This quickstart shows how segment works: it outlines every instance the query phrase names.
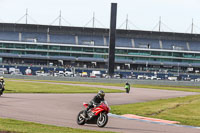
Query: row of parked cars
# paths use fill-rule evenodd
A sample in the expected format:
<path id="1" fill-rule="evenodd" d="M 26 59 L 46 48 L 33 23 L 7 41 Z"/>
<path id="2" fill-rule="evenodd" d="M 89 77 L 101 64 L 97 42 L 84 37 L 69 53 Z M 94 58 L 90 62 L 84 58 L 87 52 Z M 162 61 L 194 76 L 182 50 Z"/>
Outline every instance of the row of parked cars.
<path id="1" fill-rule="evenodd" d="M 23 75 L 21 71 L 19 70 L 21 69 L 14 68 L 12 67 L 7 70 L 7 68 L 0 68 L 0 75 L 5 74 L 18 75 Z"/>
<path id="2" fill-rule="evenodd" d="M 61 77 L 65 76 L 66 77 L 72 77 L 76 76 L 83 77 L 92 77 L 90 78 L 102 77 L 102 75 L 100 71 L 92 71 L 92 73 L 85 72 L 75 73 L 74 73 L 70 71 L 51 71 L 47 73 L 42 70 L 38 71 L 35 72 L 37 76 L 54 76 L 58 77 L 57 76 Z"/>
<path id="3" fill-rule="evenodd" d="M 72 72 L 68 71 L 52 71 L 48 72 L 48 73 L 42 70 L 37 71 L 35 72 L 36 76 L 56 76 L 54 77 L 60 76 L 73 77 L 74 75 Z"/>
<path id="4" fill-rule="evenodd" d="M 62 77 L 72 77 L 76 76 L 85 77 L 89 77 L 93 78 L 106 76 L 106 75 L 101 73 L 101 71 L 93 71 L 90 73 L 86 72 L 76 73 L 74 71 L 74 73 L 70 71 L 49 71 L 47 72 L 43 70 L 39 70 L 34 72 L 29 68 L 27 68 L 24 73 L 24 75 L 29 75 L 44 76 L 52 76 L 59 77 L 57 76 Z M 20 70 L 20 69 L 12 67 L 8 68 L 9 69 L 5 68 L 0 68 L 0 75 L 4 74 L 19 75 L 23 75 L 23 74 Z"/>
<path id="5" fill-rule="evenodd" d="M 179 76 L 181 75 L 177 76 L 167 76 L 164 78 L 163 79 L 172 81 L 181 81 L 179 80 L 185 81 L 189 81 L 200 82 L 200 78 L 191 78 L 189 74 L 187 77 Z M 135 79 L 142 80 L 163 80 L 161 79 L 163 78 L 161 78 L 156 75 L 152 76 L 142 75 L 137 75 L 139 76 L 135 77 Z"/>
<path id="6" fill-rule="evenodd" d="M 70 71 L 50 71 L 46 72 L 43 70 L 39 70 L 34 72 L 29 68 L 26 69 L 25 72 L 22 73 L 19 68 L 11 67 L 9 68 L 0 68 L 0 75 L 4 74 L 19 75 L 23 75 L 23 74 L 27 75 L 45 76 L 65 77 L 82 77 L 99 78 L 109 78 L 109 75 L 105 74 L 106 73 L 101 73 L 101 71 L 93 71 L 89 73 L 89 72 L 84 71 L 80 72 L 75 72 L 77 73 Z M 149 75 L 133 75 L 135 74 L 129 75 L 115 74 L 114 73 L 113 78 L 127 78 L 131 79 L 146 80 L 161 80 L 163 79 L 173 81 L 183 80 L 184 81 L 189 81 L 200 82 L 200 78 L 199 77 L 195 77 L 195 78 L 189 75 L 186 75 L 186 77 L 180 76 L 172 76 L 164 75 L 166 76 L 161 78 L 159 75 L 155 74 L 151 76 Z"/>
<path id="7" fill-rule="evenodd" d="M 70 71 L 51 71 L 47 73 L 42 70 L 38 71 L 36 71 L 36 75 L 39 76 L 53 76 L 58 77 L 56 76 L 61 77 L 83 77 L 98 78 L 108 78 L 110 77 L 106 74 L 100 72 L 102 71 L 92 71 L 91 73 L 83 71 L 84 72 L 78 72 L 74 73 Z M 122 75 L 118 74 L 116 74 L 112 77 L 115 78 L 122 78 Z"/>
<path id="8" fill-rule="evenodd" d="M 154 80 L 160 80 L 162 79 L 156 76 L 151 76 L 143 75 L 139 75 L 138 74 L 137 79 L 141 79 Z"/>

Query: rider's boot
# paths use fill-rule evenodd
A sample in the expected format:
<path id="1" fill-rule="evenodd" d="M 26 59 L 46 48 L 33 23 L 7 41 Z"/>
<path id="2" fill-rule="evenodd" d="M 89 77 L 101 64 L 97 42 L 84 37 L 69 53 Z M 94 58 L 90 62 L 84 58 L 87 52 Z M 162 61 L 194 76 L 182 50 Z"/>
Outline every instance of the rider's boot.
<path id="1" fill-rule="evenodd" d="M 87 112 L 87 110 L 85 110 L 83 114 L 86 119 L 88 117 Z"/>

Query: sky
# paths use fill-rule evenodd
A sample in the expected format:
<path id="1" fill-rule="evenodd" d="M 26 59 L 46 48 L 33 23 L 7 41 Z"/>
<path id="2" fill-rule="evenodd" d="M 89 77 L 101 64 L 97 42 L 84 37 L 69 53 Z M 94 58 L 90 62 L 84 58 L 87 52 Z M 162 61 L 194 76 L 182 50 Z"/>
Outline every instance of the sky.
<path id="1" fill-rule="evenodd" d="M 110 28 L 110 17 L 111 3 L 117 3 L 117 29 L 126 29 L 126 20 L 128 17 L 128 29 L 137 30 L 158 31 L 159 27 L 158 25 L 159 21 L 159 18 L 161 18 L 161 31 L 174 32 L 191 33 L 192 23 L 193 18 L 193 33 L 200 34 L 200 0 L 0 0 L 0 22 L 11 23 L 25 23 L 26 21 L 25 17 L 21 18 L 25 15 L 27 8 L 28 12 L 28 23 L 33 24 L 55 25 L 59 25 L 59 19 L 55 19 L 59 17 L 60 11 L 61 11 L 62 18 L 61 25 L 66 26 L 91 27 L 93 26 L 92 21 L 93 15 L 95 19 L 94 26 L 100 28 Z"/>

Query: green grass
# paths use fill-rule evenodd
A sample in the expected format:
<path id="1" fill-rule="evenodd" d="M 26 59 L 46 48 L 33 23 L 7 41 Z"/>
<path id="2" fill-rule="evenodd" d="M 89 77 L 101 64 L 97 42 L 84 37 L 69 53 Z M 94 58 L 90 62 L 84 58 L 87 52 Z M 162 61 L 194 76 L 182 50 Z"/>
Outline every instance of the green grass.
<path id="1" fill-rule="evenodd" d="M 115 105 L 111 106 L 111 113 L 122 115 L 123 114 L 135 114 L 137 115 L 149 117 L 162 119 L 175 121 L 179 121 L 181 125 L 182 124 L 185 125 L 200 126 L 200 95 L 194 95 L 196 96 L 191 96 L 175 98 L 160 100 L 153 101 L 149 102 L 140 103 L 121 105 Z"/>
<path id="2" fill-rule="evenodd" d="M 153 85 L 137 84 L 131 84 L 131 87 L 132 89 L 137 88 L 147 88 L 156 89 L 171 90 L 181 91 L 196 92 L 200 92 L 200 86 L 177 86 L 161 85 Z M 61 81 L 45 80 L 38 80 L 22 79 L 14 79 L 15 80 L 24 80 L 31 81 L 46 82 L 50 82 L 65 83 L 80 84 L 98 85 L 108 86 L 112 86 L 123 87 L 125 86 L 125 82 L 124 84 L 120 83 L 103 83 L 91 82 L 87 82 L 71 81 Z M 14 80 L 12 79 L 5 79 L 7 80 L 5 81 Z"/>
<path id="3" fill-rule="evenodd" d="M 170 90 L 182 91 L 195 92 L 200 92 L 200 86 L 176 86 L 162 85 L 147 85 L 135 84 L 137 85 L 133 85 L 133 87 L 140 88 L 148 88 L 155 89 Z"/>
<path id="4" fill-rule="evenodd" d="M 126 84 L 124 83 L 125 84 L 117 83 L 107 83 L 93 82 L 88 82 L 74 81 L 63 81 L 49 80 L 41 80 L 27 79 L 15 79 L 7 78 L 5 79 L 6 81 L 13 80 L 17 80 L 21 81 L 19 80 L 30 81 L 34 81 L 45 82 L 49 82 L 64 83 L 79 84 L 85 84 L 92 85 L 96 85 L 111 86 L 115 86 L 122 87 Z"/>
<path id="5" fill-rule="evenodd" d="M 99 89 L 100 90 L 104 90 L 107 93 L 112 93 L 121 92 L 125 92 L 121 90 L 109 89 L 94 87 L 75 86 L 65 85 L 54 84 L 42 83 L 23 82 L 17 81 L 11 81 L 7 80 L 6 83 L 6 87 L 5 85 L 6 90 L 5 93 L 97 93 Z"/>
<path id="6" fill-rule="evenodd" d="M 30 122 L 21 121 L 17 120 L 7 119 L 0 118 L 0 131 L 7 131 L 19 133 L 104 133 L 100 131 L 85 130 L 79 129 L 75 129 L 67 127 L 61 127 L 49 125 L 41 124 Z M 110 132 L 103 132 L 106 133 L 112 133 Z"/>

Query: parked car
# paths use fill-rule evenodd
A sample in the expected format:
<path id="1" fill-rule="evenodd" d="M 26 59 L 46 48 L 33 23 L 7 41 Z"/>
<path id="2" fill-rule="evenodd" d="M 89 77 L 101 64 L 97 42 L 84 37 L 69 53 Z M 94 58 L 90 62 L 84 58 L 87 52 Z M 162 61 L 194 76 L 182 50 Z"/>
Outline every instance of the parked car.
<path id="1" fill-rule="evenodd" d="M 58 75 L 59 74 L 58 76 L 63 76 L 65 75 L 64 71 L 58 71 Z"/>
<path id="2" fill-rule="evenodd" d="M 8 74 L 8 72 L 7 68 L 0 68 L 0 74 Z"/>
<path id="3" fill-rule="evenodd" d="M 148 79 L 148 76 L 144 75 L 139 75 L 138 74 L 137 79 Z"/>
<path id="4" fill-rule="evenodd" d="M 20 72 L 12 72 L 11 75 L 24 75 Z"/>
<path id="5" fill-rule="evenodd" d="M 94 78 L 98 77 L 98 78 L 102 77 L 102 75 L 100 71 L 92 71 L 92 74 L 91 72 L 90 77 Z"/>
<path id="6" fill-rule="evenodd" d="M 36 75 L 39 76 L 49 76 L 50 74 L 51 73 L 46 73 L 43 71 L 36 71 Z"/>
<path id="7" fill-rule="evenodd" d="M 151 76 L 151 80 L 157 80 L 157 76 Z"/>
<path id="8" fill-rule="evenodd" d="M 168 80 L 173 81 L 177 81 L 177 77 L 168 77 Z"/>
<path id="9" fill-rule="evenodd" d="M 69 77 L 73 77 L 74 76 L 73 72 L 67 71 L 65 71 L 64 76 Z"/>
<path id="10" fill-rule="evenodd" d="M 82 72 L 81 76 L 84 77 L 88 77 L 88 76 L 87 72 Z"/>
<path id="11" fill-rule="evenodd" d="M 13 68 L 15 69 L 9 69 L 10 74 L 13 75 L 23 75 L 21 71 L 19 69 Z"/>
<path id="12" fill-rule="evenodd" d="M 193 81 L 197 82 L 200 82 L 200 78 L 198 78 Z"/>
<path id="13" fill-rule="evenodd" d="M 0 75 L 3 75 L 4 73 L 4 71 L 2 70 L 0 70 Z"/>
<path id="14" fill-rule="evenodd" d="M 118 74 L 116 74 L 112 77 L 115 78 L 120 78 L 120 75 Z"/>

